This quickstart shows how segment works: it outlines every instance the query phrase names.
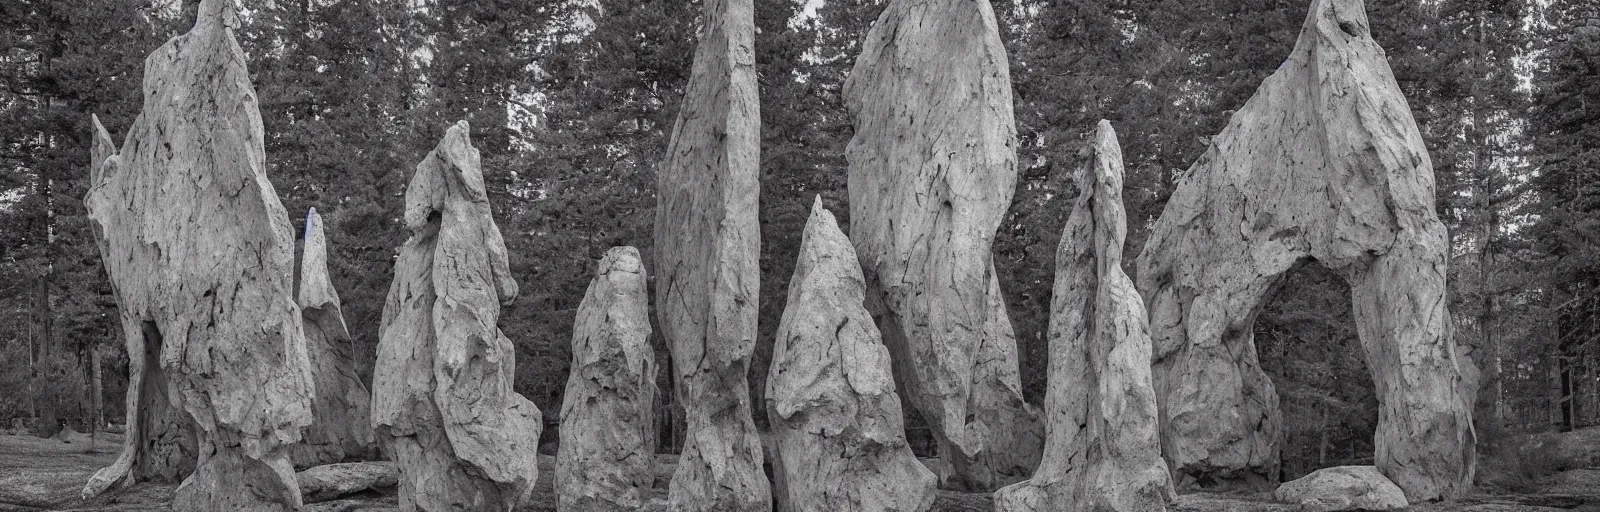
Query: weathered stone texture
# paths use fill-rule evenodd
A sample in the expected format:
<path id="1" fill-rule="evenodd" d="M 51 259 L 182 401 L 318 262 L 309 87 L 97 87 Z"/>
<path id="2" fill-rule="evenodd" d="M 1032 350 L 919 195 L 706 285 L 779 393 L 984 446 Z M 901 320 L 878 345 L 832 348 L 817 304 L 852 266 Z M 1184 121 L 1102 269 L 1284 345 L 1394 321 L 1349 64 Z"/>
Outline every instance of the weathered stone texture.
<path id="1" fill-rule="evenodd" d="M 774 442 L 774 494 L 780 511 L 926 511 L 933 503 L 937 477 L 915 457 L 905 439 L 899 399 L 895 391 L 888 351 L 882 344 L 878 330 L 864 306 L 865 286 L 855 251 L 818 196 L 806 227 L 775 344 L 767 384 L 766 401 Z"/>
<path id="2" fill-rule="evenodd" d="M 370 393 L 357 374 L 352 338 L 343 319 L 339 296 L 330 281 L 327 264 L 327 242 L 321 218 L 313 207 L 307 214 L 299 270 L 297 297 L 312 367 L 316 393 L 312 402 L 313 424 L 305 429 L 303 443 L 291 446 L 291 461 L 300 469 L 349 460 L 364 460 L 377 456 L 376 443 L 370 421 Z"/>
<path id="3" fill-rule="evenodd" d="M 573 360 L 563 400 L 559 443 L 554 478 L 560 510 L 588 511 L 637 510 L 645 504 L 654 481 L 656 369 L 650 335 L 646 271 L 635 247 L 614 247 L 605 254 L 577 312 L 572 343 Z"/>
<path id="4" fill-rule="evenodd" d="M 661 328 L 671 351 L 677 398 L 684 408 L 687 430 L 680 459 L 668 489 L 673 508 L 690 511 L 752 511 L 770 509 L 770 489 L 762 469 L 762 449 L 753 420 L 746 376 L 756 337 L 760 234 L 758 222 L 760 119 L 754 60 L 753 0 L 710 0 L 704 3 L 703 24 L 684 98 L 658 178 L 658 200 L 654 231 L 657 305 Z"/>
<path id="5" fill-rule="evenodd" d="M 306 504 L 333 500 L 370 490 L 382 490 L 395 488 L 398 483 L 398 470 L 393 462 L 380 461 L 378 462 L 361 462 L 339 463 L 316 466 L 297 472 L 296 477 Z"/>
<path id="6" fill-rule="evenodd" d="M 1445 229 L 1435 214 L 1434 173 L 1415 123 L 1380 48 L 1372 38 L 1361 0 L 1316 0 L 1290 59 L 1268 78 L 1180 182 L 1139 257 L 1139 287 L 1149 307 L 1154 351 L 1154 379 L 1161 406 L 1163 451 L 1180 482 L 1241 480 L 1263 486 L 1275 478 L 1282 424 L 1275 391 L 1258 364 L 1251 329 L 1260 301 L 1292 265 L 1309 258 L 1344 274 L 1351 285 L 1355 317 L 1380 406 L 1375 446 L 1376 466 L 1417 502 L 1452 495 L 1471 485 L 1475 459 L 1470 394 L 1449 332 L 1445 281 L 1448 247 Z"/>
<path id="7" fill-rule="evenodd" d="M 116 462 L 96 473 L 83 489 L 87 496 L 155 474 L 172 476 L 186 471 L 180 459 L 198 455 L 193 472 L 178 488 L 171 505 L 174 510 L 292 510 L 302 503 L 285 447 L 299 441 L 301 428 L 311 423 L 312 376 L 299 314 L 293 295 L 294 241 L 288 217 L 265 174 L 262 125 L 243 54 L 232 33 L 238 22 L 235 0 L 202 0 L 194 29 L 158 49 L 145 60 L 144 105 L 118 155 L 97 120 L 90 191 L 85 201 L 117 299 L 131 362 L 127 444 Z"/>
<path id="8" fill-rule="evenodd" d="M 515 362 L 513 346 L 497 327 L 501 304 L 513 301 L 518 287 L 510 274 L 505 244 L 493 220 L 482 176 L 478 151 L 471 146 L 465 121 L 450 127 L 442 141 L 417 167 L 406 190 L 404 222 L 412 235 L 401 248 L 384 313 L 374 383 L 372 422 L 378 437 L 400 469 L 400 503 L 403 510 L 511 510 L 528 498 L 537 479 L 537 443 L 542 427 L 540 410 L 512 389 Z"/>
<path id="9" fill-rule="evenodd" d="M 1299 479 L 1280 485 L 1274 492 L 1274 498 L 1281 502 L 1298 505 L 1307 512 L 1324 512 L 1350 510 L 1384 511 L 1385 510 L 1405 510 L 1410 504 L 1400 489 L 1373 466 L 1342 466 L 1321 469 Z"/>
<path id="10" fill-rule="evenodd" d="M 1041 465 L 1030 480 L 1001 489 L 995 496 L 997 512 L 1040 512 L 1070 510 L 1137 512 L 1164 510 L 1174 496 L 1166 462 L 1161 458 L 1156 403 L 1150 372 L 1151 345 L 1144 304 L 1122 267 L 1127 218 L 1122 201 L 1123 168 L 1120 146 L 1110 122 L 1101 121 L 1096 135 L 1094 164 L 1078 177 L 1079 196 L 1058 246 L 1050 325 L 1050 366 L 1045 410 L 1047 438 Z"/>
<path id="11" fill-rule="evenodd" d="M 1022 399 L 1014 338 L 992 264 L 991 243 L 1012 197 L 1016 177 L 1015 134 L 1008 66 L 991 7 L 986 0 L 892 0 L 870 30 L 843 93 L 857 130 L 847 149 L 851 214 L 850 236 L 859 254 L 867 283 L 867 304 L 894 359 L 896 381 L 902 394 L 930 425 L 940 445 L 940 480 L 946 487 L 989 491 L 1027 477 L 1039 461 L 1043 430 L 1035 410 Z"/>

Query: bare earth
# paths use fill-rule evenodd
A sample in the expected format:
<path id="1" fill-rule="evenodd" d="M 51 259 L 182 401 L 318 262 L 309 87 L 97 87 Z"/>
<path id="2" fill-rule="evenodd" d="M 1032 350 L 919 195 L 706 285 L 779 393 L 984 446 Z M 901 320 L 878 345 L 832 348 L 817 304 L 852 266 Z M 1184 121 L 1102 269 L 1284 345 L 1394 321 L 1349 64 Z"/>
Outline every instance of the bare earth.
<path id="1" fill-rule="evenodd" d="M 101 433 L 92 451 L 87 434 L 68 434 L 65 439 L 44 439 L 26 435 L 0 435 L 0 512 L 48 510 L 115 511 L 164 511 L 176 485 L 143 483 L 89 500 L 77 499 L 82 485 L 94 471 L 112 462 L 122 441 L 121 434 Z M 1570 510 L 1600 512 L 1600 468 L 1567 470 L 1542 480 L 1540 492 L 1529 494 L 1488 494 L 1477 492 L 1458 502 L 1422 504 L 1409 509 L 1420 512 L 1533 512 Z M 1272 503 L 1270 493 L 1240 494 L 1197 493 L 1181 496 L 1174 510 L 1181 512 L 1299 512 L 1296 506 Z M 308 505 L 304 510 L 320 512 L 391 511 L 398 510 L 393 489 L 350 498 Z M 941 491 L 933 509 L 937 512 L 987 512 L 993 509 L 989 495 Z M 552 489 L 553 457 L 540 456 L 540 481 L 524 512 L 555 511 L 555 496 Z M 673 455 L 657 455 L 656 499 L 664 500 L 675 460 Z M 1600 445 L 1579 445 L 1573 448 L 1600 450 Z"/>

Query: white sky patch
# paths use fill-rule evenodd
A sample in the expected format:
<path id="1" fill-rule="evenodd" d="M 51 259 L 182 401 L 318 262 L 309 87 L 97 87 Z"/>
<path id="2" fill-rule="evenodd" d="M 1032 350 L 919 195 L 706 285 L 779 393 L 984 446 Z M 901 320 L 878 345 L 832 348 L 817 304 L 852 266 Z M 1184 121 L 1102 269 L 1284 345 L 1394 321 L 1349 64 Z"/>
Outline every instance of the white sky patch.
<path id="1" fill-rule="evenodd" d="M 25 196 L 26 187 L 19 187 L 8 190 L 0 191 L 0 211 L 10 212 L 17 203 Z"/>

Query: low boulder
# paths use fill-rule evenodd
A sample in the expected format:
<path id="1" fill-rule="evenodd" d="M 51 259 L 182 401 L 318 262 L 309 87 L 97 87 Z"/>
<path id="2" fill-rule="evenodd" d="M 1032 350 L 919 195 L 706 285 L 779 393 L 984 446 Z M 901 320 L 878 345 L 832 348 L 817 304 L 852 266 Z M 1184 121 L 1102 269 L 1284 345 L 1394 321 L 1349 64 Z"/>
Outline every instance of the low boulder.
<path id="1" fill-rule="evenodd" d="M 1321 469 L 1299 479 L 1282 484 L 1274 493 L 1274 498 L 1281 502 L 1301 505 L 1302 510 L 1322 512 L 1350 510 L 1401 510 L 1407 508 L 1409 504 L 1402 490 L 1373 466 L 1341 466 Z"/>

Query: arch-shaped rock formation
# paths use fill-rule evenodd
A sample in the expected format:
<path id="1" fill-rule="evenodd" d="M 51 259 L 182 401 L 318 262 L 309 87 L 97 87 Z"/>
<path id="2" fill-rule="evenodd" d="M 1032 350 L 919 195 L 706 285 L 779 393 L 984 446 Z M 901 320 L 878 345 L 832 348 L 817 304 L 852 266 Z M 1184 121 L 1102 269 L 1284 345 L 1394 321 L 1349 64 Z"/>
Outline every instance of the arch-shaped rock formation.
<path id="1" fill-rule="evenodd" d="M 1380 405 L 1375 465 L 1415 502 L 1453 495 L 1471 485 L 1475 459 L 1470 387 L 1450 335 L 1446 307 L 1447 237 L 1435 211 L 1433 168 L 1415 123 L 1379 45 L 1372 39 L 1362 0 L 1315 0 L 1293 53 L 1235 116 L 1180 183 L 1154 228 L 1138 264 L 1139 288 L 1149 306 L 1156 391 L 1160 402 L 1163 451 L 1180 485 L 1213 479 L 1269 480 L 1276 472 L 1281 424 L 1275 390 L 1257 363 L 1251 327 L 1264 295 L 1294 263 L 1311 258 L 1343 274 L 1351 284 L 1354 314 Z"/>

